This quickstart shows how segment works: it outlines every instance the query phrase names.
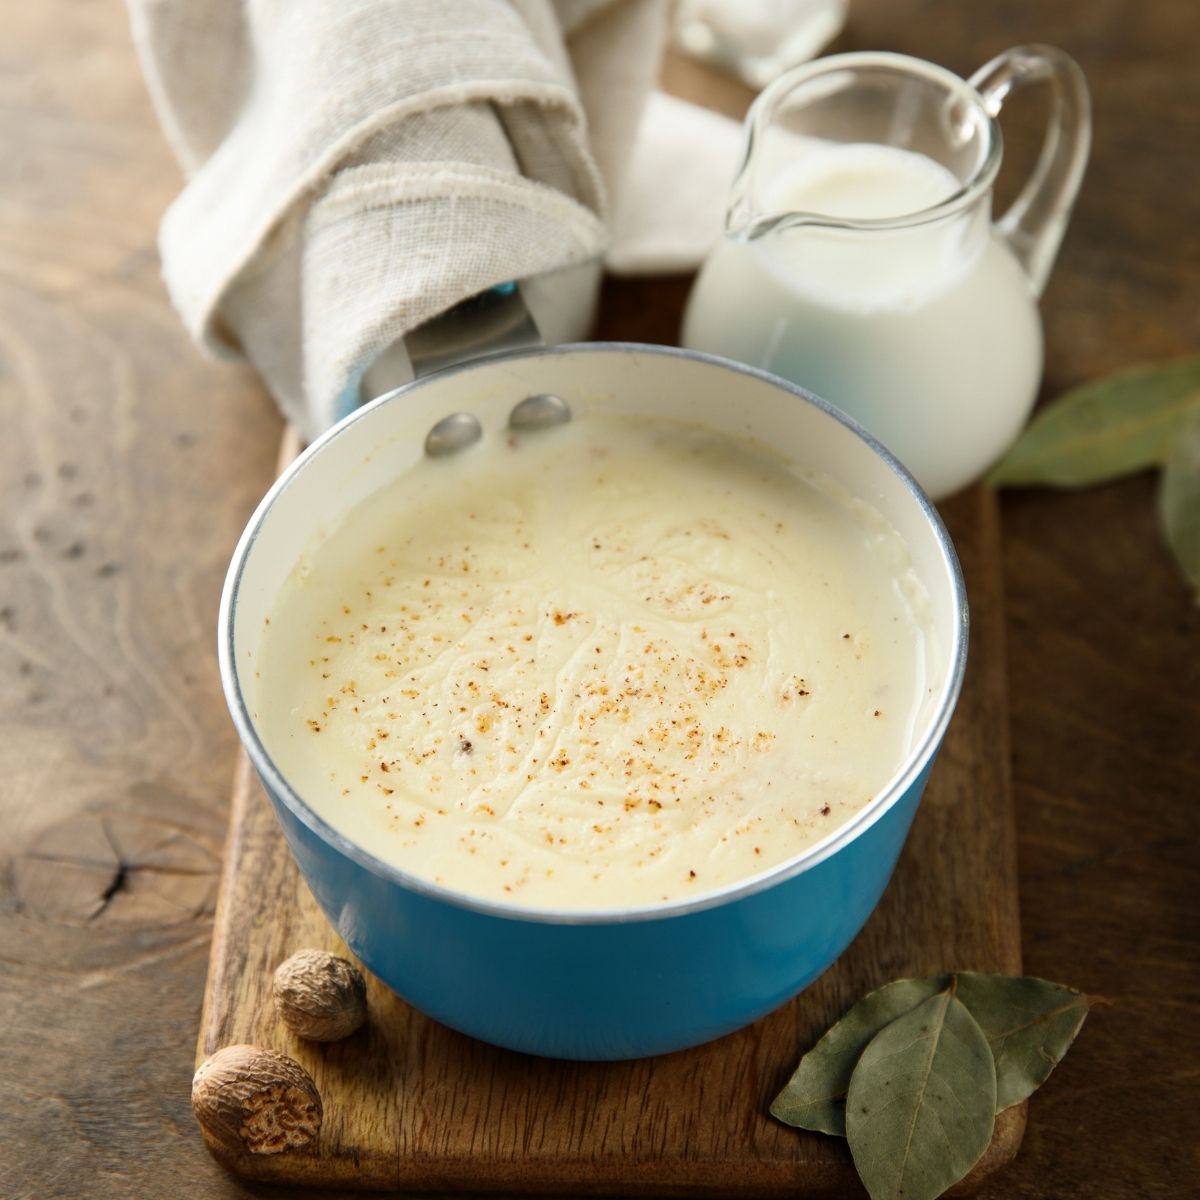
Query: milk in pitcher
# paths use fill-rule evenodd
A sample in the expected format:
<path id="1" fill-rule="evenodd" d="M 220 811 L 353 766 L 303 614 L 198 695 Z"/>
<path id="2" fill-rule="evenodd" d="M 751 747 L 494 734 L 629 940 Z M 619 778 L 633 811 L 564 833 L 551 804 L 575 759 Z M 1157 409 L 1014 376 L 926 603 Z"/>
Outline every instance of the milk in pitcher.
<path id="1" fill-rule="evenodd" d="M 1033 404 L 1042 370 L 1042 337 L 1033 287 L 1004 240 L 993 230 L 987 205 L 943 206 L 964 188 L 947 168 L 923 154 L 889 145 L 793 138 L 794 159 L 770 176 L 762 188 L 761 210 L 785 215 L 775 227 L 722 241 L 705 264 L 686 313 L 683 344 L 757 365 L 809 389 L 848 412 L 892 450 L 936 499 L 978 476 L 1017 435 Z"/>

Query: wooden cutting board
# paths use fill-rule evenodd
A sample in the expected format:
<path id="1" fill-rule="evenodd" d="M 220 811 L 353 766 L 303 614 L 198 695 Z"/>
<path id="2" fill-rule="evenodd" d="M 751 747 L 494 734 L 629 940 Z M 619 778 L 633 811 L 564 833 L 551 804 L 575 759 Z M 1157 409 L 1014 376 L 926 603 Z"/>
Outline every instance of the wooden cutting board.
<path id="1" fill-rule="evenodd" d="M 767 1105 L 819 1034 L 867 990 L 898 976 L 921 976 L 952 968 L 1015 972 L 1021 968 L 1014 834 L 1010 787 L 1004 632 L 997 509 L 993 494 L 974 488 L 943 509 L 963 563 L 972 611 L 970 655 L 963 694 L 895 876 L 869 924 L 838 962 L 801 996 L 747 1029 L 697 1049 L 649 1060 L 603 1064 L 559 1063 L 492 1048 L 433 1023 L 371 979 L 368 1025 L 345 1042 L 320 1047 L 297 1039 L 276 1019 L 269 993 L 275 965 L 302 947 L 346 952 L 302 882 L 248 761 L 239 766 L 196 1061 L 231 1043 L 254 1043 L 287 1053 L 308 1068 L 324 1100 L 325 1118 L 315 1152 L 221 1158 L 241 1177 L 280 1183 L 383 1190 L 733 1197 L 862 1196 L 844 1141 L 792 1130 L 768 1117 Z M 1001 1115 L 989 1152 L 958 1190 L 968 1190 L 1016 1154 L 1026 1116 L 1022 1105 Z"/>

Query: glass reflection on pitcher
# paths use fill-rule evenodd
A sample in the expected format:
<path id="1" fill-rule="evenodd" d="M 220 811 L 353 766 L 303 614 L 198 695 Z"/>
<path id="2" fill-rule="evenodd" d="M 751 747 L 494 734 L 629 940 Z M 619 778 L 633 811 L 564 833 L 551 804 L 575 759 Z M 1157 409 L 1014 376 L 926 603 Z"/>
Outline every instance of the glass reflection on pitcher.
<path id="1" fill-rule="evenodd" d="M 1042 375 L 1042 332 L 1036 303 L 1053 263 L 1086 162 L 1090 136 L 1087 88 L 1074 60 L 1049 46 L 1008 50 L 966 82 L 931 63 L 888 53 L 859 53 L 830 57 L 788 72 L 761 94 L 748 115 L 745 156 L 731 194 L 725 237 L 709 256 L 693 288 L 684 322 L 683 344 L 763 367 L 811 390 L 855 417 L 901 460 L 934 499 L 949 494 L 976 478 L 1006 449 L 1028 418 Z M 1003 150 L 995 115 L 1014 86 L 1043 79 L 1052 87 L 1053 111 L 1043 151 L 1032 176 L 1007 214 L 992 223 L 992 188 Z"/>

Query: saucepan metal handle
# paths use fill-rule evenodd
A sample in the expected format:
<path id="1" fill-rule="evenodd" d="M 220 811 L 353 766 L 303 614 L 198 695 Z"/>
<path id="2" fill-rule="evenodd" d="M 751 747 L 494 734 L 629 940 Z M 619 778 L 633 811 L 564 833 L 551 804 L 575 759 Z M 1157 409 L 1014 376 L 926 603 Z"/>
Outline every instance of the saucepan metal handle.
<path id="1" fill-rule="evenodd" d="M 517 282 L 499 285 L 469 298 L 411 331 L 386 352 L 364 373 L 360 386 L 360 402 L 364 403 L 415 379 L 431 375 L 444 368 L 509 350 L 538 347 L 545 344 Z"/>

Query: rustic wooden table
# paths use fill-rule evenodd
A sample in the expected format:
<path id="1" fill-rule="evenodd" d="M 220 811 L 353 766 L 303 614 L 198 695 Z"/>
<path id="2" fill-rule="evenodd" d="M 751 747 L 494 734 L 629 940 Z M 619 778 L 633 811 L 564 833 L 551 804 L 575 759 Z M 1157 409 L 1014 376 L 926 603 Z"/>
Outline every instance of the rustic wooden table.
<path id="1" fill-rule="evenodd" d="M 235 744 L 220 696 L 214 654 L 215 609 L 222 574 L 239 530 L 272 475 L 280 420 L 249 370 L 203 361 L 182 333 L 159 282 L 154 230 L 180 179 L 151 114 L 118 0 L 49 0 L 6 8 L 0 52 L 0 797 L 0 1196 L 218 1197 L 261 1194 L 231 1181 L 206 1154 L 187 1101 Z M 1156 534 L 1149 476 L 1080 494 L 1020 493 L 1003 498 L 1004 564 L 1022 912 L 1026 969 L 1107 996 L 1064 1066 L 1035 1098 L 1017 1162 L 985 1188 L 986 1197 L 1183 1197 L 1200 1191 L 1199 862 L 1200 618 Z M 994 0 L 854 0 L 841 48 L 887 48 L 919 54 L 965 74 L 1005 46 L 1034 39 L 1062 45 L 1080 60 L 1094 89 L 1096 137 L 1090 172 L 1045 303 L 1048 394 L 1121 365 L 1200 349 L 1200 8 L 1190 0 Z M 657 341 L 674 338 L 686 280 L 609 284 L 604 333 Z M 676 63 L 671 85 L 733 110 L 744 100 L 738 89 Z M 1005 120 L 1014 158 L 1028 157 L 1037 105 L 1032 101 Z"/>

